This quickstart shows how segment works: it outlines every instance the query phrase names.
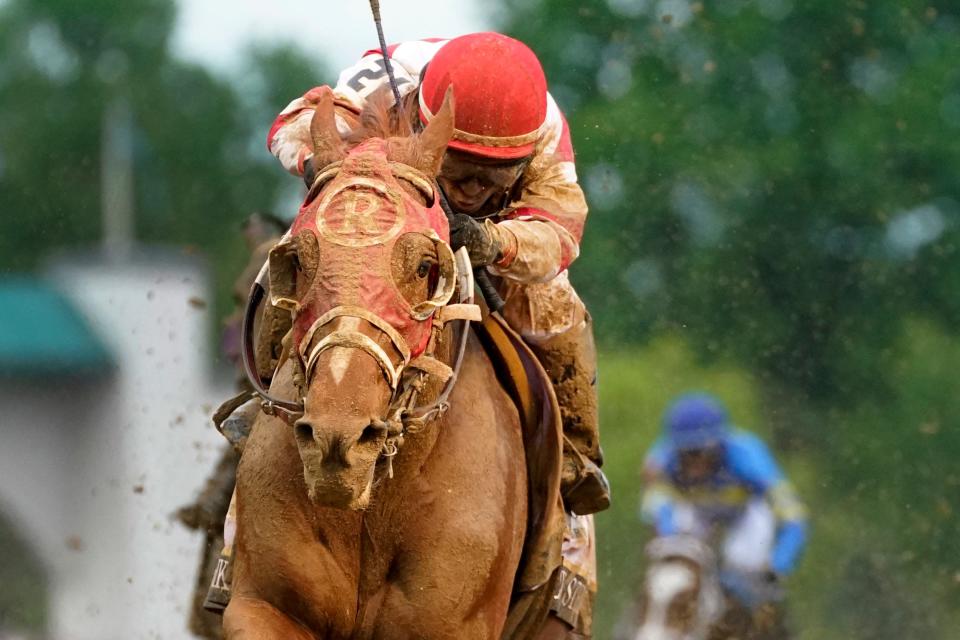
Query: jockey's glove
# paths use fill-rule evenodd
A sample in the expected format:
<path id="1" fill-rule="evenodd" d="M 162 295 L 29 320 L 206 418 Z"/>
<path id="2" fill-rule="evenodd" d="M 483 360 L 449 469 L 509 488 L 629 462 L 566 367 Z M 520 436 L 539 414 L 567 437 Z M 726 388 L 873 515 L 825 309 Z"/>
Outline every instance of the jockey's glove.
<path id="1" fill-rule="evenodd" d="M 504 244 L 501 232 L 491 220 L 479 221 L 467 214 L 457 213 L 450 218 L 450 230 L 451 246 L 454 251 L 466 246 L 473 267 L 487 266 L 496 262 L 500 259 Z"/>

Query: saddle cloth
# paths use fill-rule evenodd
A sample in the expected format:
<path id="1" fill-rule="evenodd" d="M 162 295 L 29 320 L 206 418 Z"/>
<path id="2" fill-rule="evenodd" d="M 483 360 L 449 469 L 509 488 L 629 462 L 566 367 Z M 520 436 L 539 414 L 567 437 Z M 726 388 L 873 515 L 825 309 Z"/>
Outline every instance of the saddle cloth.
<path id="1" fill-rule="evenodd" d="M 536 638 L 549 612 L 571 625 L 578 632 L 589 636 L 593 600 L 596 590 L 596 574 L 593 517 L 565 514 L 559 492 L 562 449 L 562 429 L 558 404 L 547 374 L 531 350 L 499 314 L 491 314 L 484 309 L 483 322 L 472 324 L 493 365 L 499 380 L 515 403 L 519 412 L 528 474 L 528 514 L 527 533 L 514 587 L 514 593 L 502 639 Z"/>

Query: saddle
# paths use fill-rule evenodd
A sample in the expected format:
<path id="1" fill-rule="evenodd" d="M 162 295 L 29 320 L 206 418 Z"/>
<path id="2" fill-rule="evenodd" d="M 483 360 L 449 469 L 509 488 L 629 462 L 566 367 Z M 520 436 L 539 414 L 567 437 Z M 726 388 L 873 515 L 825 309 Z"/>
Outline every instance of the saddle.
<path id="1" fill-rule="evenodd" d="M 550 380 L 535 355 L 500 315 L 483 309 L 483 321 L 472 326 L 495 369 L 498 379 L 517 407 L 520 418 L 528 476 L 528 511 L 527 534 L 514 586 L 514 593 L 502 638 L 534 638 L 545 621 L 559 581 L 563 579 L 561 550 L 566 522 L 559 490 L 562 448 L 562 429 L 559 408 Z"/>

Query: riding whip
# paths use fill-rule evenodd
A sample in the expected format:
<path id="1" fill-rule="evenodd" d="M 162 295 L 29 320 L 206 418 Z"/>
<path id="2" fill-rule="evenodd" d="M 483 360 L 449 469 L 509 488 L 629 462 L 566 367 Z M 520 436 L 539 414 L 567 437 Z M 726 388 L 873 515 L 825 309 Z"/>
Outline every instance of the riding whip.
<path id="1" fill-rule="evenodd" d="M 387 51 L 387 47 L 383 30 L 380 12 L 379 0 L 370 0 L 370 4 L 374 19 L 385 67 L 397 107 L 400 108 L 401 98 L 397 83 Z"/>

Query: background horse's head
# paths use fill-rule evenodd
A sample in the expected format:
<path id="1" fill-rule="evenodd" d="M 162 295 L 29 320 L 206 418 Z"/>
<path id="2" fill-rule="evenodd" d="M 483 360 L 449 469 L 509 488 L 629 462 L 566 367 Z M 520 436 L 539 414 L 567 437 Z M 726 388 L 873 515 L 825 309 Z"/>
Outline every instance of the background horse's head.
<path id="1" fill-rule="evenodd" d="M 391 112 L 378 100 L 363 115 L 362 135 L 343 143 L 335 122 L 334 97 L 328 89 L 320 98 L 310 127 L 317 175 L 308 197 L 285 239 L 272 250 L 270 258 L 270 286 L 273 305 L 289 309 L 293 315 L 292 342 L 296 383 L 304 403 L 304 414 L 293 426 L 310 498 L 318 505 L 359 510 L 368 506 L 379 460 L 396 452 L 393 428 L 408 390 L 404 373 L 411 361 L 422 355 L 431 339 L 433 313 L 450 299 L 456 278 L 446 218 L 439 204 L 434 180 L 453 129 L 453 103 L 449 95 L 442 110 L 419 135 L 412 135 L 408 118 Z"/>
<path id="2" fill-rule="evenodd" d="M 717 576 L 714 554 L 706 544 L 693 537 L 680 535 L 654 539 L 647 547 L 648 565 L 640 606 L 639 625 L 633 640 L 704 640 L 711 625 L 723 613 L 723 599 Z"/>

